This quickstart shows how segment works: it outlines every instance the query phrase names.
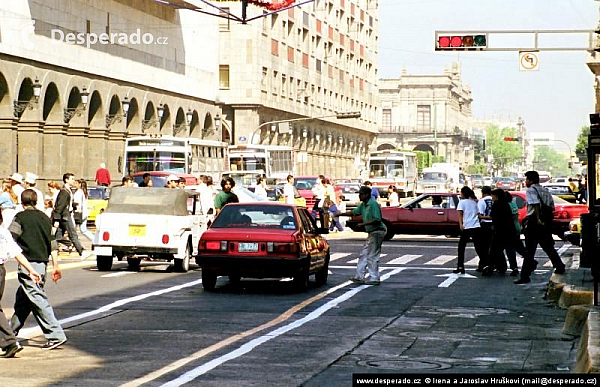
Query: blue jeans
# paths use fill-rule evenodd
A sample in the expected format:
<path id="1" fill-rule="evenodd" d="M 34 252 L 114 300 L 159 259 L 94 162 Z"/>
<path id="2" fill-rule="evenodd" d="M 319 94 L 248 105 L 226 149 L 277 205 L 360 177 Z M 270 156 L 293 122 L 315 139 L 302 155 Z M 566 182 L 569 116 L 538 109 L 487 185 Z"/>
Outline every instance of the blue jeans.
<path id="1" fill-rule="evenodd" d="M 83 235 L 91 241 L 93 241 L 94 236 L 87 228 L 87 218 L 86 218 L 82 220 L 82 222 L 79 227 L 82 234 Z"/>
<path id="2" fill-rule="evenodd" d="M 336 229 L 337 227 L 338 231 L 343 231 L 343 227 L 340 222 L 339 217 L 340 212 L 331 213 L 330 211 L 330 215 L 331 223 L 329 227 L 329 231 L 333 231 L 335 227 Z"/>
<path id="3" fill-rule="evenodd" d="M 18 272 L 18 278 L 20 285 L 16 294 L 14 309 L 14 313 L 10 321 L 11 328 L 16 335 L 24 325 L 26 320 L 30 313 L 33 315 L 44 334 L 47 339 L 65 340 L 66 336 L 60 324 L 56 318 L 52 307 L 49 302 L 47 295 L 44 289 L 45 282 L 47 277 L 46 268 L 47 264 L 43 262 L 30 262 L 31 265 L 42 277 L 41 283 L 37 284 L 29 277 L 26 269 L 19 265 Z"/>
<path id="4" fill-rule="evenodd" d="M 387 231 L 385 230 L 379 230 L 377 231 L 373 231 L 369 233 L 365 245 L 362 250 L 357 265 L 357 278 L 364 280 L 367 272 L 370 274 L 370 281 L 380 281 L 378 265 L 380 258 L 381 246 Z"/>
<path id="5" fill-rule="evenodd" d="M 0 305 L 0 348 L 5 348 L 10 345 L 14 344 L 17 340 L 13 333 L 2 309 Z M 0 301 L 1 301 L 3 294 L 5 286 L 5 278 L 6 270 L 4 264 L 0 264 Z"/>

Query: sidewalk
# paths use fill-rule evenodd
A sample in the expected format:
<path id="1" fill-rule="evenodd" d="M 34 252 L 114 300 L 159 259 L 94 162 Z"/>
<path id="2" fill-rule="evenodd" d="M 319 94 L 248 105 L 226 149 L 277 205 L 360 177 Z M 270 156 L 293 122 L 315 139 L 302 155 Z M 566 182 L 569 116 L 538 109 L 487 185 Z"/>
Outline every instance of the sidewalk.
<path id="1" fill-rule="evenodd" d="M 558 303 L 561 308 L 568 309 L 563 328 L 563 333 L 568 335 L 581 336 L 577 356 L 576 368 L 572 371 L 576 373 L 593 373 L 600 372 L 600 308 L 593 306 L 593 279 L 591 273 L 591 269 L 579 267 L 579 253 L 573 255 L 573 264 L 563 275 L 553 274 L 549 281 L 547 293 L 547 298 Z"/>

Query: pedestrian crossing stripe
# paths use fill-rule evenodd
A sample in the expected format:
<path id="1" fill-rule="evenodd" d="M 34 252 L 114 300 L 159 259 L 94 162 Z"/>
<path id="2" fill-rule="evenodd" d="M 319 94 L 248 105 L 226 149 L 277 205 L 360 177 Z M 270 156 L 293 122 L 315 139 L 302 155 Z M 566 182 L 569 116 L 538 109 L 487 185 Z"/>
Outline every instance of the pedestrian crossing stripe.
<path id="1" fill-rule="evenodd" d="M 394 265 L 401 264 L 405 264 L 423 256 L 424 255 L 410 255 L 408 254 L 394 259 L 384 264 Z"/>
<path id="2" fill-rule="evenodd" d="M 357 264 L 359 258 L 354 259 L 347 262 L 350 264 Z M 380 258 L 383 258 L 389 254 L 380 254 Z"/>
<path id="3" fill-rule="evenodd" d="M 456 255 L 439 255 L 439 256 L 425 263 L 427 265 L 442 265 L 447 263 L 458 258 L 457 257 Z"/>
<path id="4" fill-rule="evenodd" d="M 352 254 L 353 253 L 335 253 L 330 255 L 330 261 L 334 261 L 348 256 Z"/>

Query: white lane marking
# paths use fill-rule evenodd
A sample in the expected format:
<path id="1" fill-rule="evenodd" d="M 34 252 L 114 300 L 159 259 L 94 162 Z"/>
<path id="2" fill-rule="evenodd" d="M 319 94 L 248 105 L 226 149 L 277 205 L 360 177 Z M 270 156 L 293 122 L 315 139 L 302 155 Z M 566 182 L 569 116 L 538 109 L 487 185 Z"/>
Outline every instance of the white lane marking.
<path id="1" fill-rule="evenodd" d="M 91 317 L 99 314 L 104 313 L 121 306 L 134 302 L 144 300 L 144 299 L 165 294 L 201 284 L 202 279 L 194 281 L 149 293 L 142 294 L 132 297 L 116 301 L 112 303 L 91 311 L 59 320 L 60 325 Z M 29 339 L 31 339 L 42 334 L 40 327 L 24 328 L 19 333 L 19 337 Z"/>
<path id="2" fill-rule="evenodd" d="M 137 274 L 137 272 L 128 271 L 125 271 L 121 272 L 117 272 L 100 276 L 102 278 L 106 278 L 117 277 L 132 274 Z"/>
<path id="3" fill-rule="evenodd" d="M 425 263 L 427 265 L 442 265 L 447 263 L 455 259 L 457 259 L 457 255 L 439 255 L 439 256 Z"/>
<path id="4" fill-rule="evenodd" d="M 469 274 L 461 274 L 453 273 L 451 274 L 445 274 L 437 275 L 435 276 L 442 277 L 449 277 L 437 286 L 439 287 L 448 287 L 453 283 L 459 278 L 478 278 Z"/>
<path id="5" fill-rule="evenodd" d="M 392 265 L 405 264 L 423 256 L 424 255 L 411 255 L 407 254 L 400 257 L 394 259 L 384 264 L 388 265 Z"/>
<path id="6" fill-rule="evenodd" d="M 480 258 L 477 256 L 470 260 L 466 262 L 465 261 L 465 266 L 478 266 Z"/>
<path id="7" fill-rule="evenodd" d="M 330 258 L 330 262 L 333 261 L 346 257 L 352 254 L 350 253 L 333 253 L 335 254 L 331 254 Z"/>
<path id="8" fill-rule="evenodd" d="M 297 328 L 319 317 L 329 310 L 348 300 L 361 291 L 372 285 L 361 285 L 347 291 L 347 292 L 328 302 L 306 316 L 300 319 L 276 329 L 264 335 L 252 340 L 236 349 L 228 353 L 213 360 L 203 364 L 162 385 L 164 386 L 179 386 L 192 381 L 198 377 L 227 362 L 242 356 L 250 352 L 257 347 L 273 339 Z M 381 280 L 384 281 L 388 279 L 393 275 L 400 273 L 405 268 L 398 268 L 381 276 Z"/>

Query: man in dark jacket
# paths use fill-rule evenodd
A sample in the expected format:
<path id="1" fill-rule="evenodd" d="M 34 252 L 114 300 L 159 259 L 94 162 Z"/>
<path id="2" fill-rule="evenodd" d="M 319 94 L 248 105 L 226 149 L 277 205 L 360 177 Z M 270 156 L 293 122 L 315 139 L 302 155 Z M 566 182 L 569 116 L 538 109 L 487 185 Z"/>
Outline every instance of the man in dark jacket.
<path id="1" fill-rule="evenodd" d="M 63 175 L 64 187 L 59 191 L 52 216 L 53 221 L 53 225 L 56 229 L 55 238 L 57 242 L 69 244 L 64 239 L 64 233 L 67 232 L 70 240 L 73 244 L 80 256 L 82 256 L 84 248 L 79 240 L 72 215 L 73 209 L 73 197 L 72 188 L 75 187 L 75 181 L 73 173 L 67 173 Z"/>

